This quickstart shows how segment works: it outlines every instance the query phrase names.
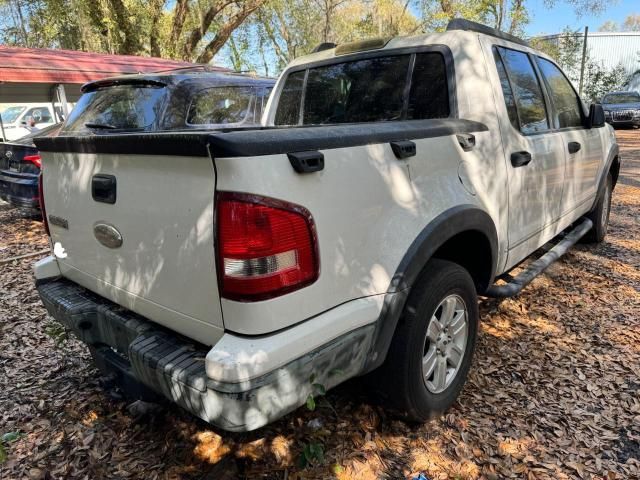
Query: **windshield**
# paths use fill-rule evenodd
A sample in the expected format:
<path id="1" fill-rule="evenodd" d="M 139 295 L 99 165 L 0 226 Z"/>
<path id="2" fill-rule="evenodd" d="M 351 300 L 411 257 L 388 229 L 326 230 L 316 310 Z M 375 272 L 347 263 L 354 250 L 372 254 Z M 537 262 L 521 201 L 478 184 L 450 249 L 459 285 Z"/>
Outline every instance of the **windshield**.
<path id="1" fill-rule="evenodd" d="M 15 122 L 21 113 L 25 111 L 27 107 L 25 106 L 18 106 L 16 107 L 10 107 L 4 110 L 0 115 L 4 124 L 7 124 Z"/>
<path id="2" fill-rule="evenodd" d="M 131 84 L 110 86 L 84 93 L 70 114 L 62 129 L 66 133 L 86 133 L 112 131 L 138 131 L 151 130 L 162 109 L 165 87 Z"/>
<path id="3" fill-rule="evenodd" d="M 609 94 L 605 96 L 602 103 L 607 104 L 617 104 L 636 103 L 640 103 L 640 95 L 635 93 L 630 92 L 628 93 L 621 93 Z"/>

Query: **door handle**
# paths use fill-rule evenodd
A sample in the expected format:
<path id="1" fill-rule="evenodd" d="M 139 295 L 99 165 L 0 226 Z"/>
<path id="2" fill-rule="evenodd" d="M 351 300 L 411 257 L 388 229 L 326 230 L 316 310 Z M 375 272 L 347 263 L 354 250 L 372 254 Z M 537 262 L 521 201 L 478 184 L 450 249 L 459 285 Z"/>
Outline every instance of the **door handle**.
<path id="1" fill-rule="evenodd" d="M 532 159 L 532 155 L 526 151 L 513 152 L 510 157 L 511 163 L 513 167 L 519 167 L 524 166 L 530 163 Z"/>
<path id="2" fill-rule="evenodd" d="M 572 141 L 568 143 L 568 150 L 570 154 L 573 154 L 577 152 L 581 149 L 581 144 L 578 142 Z"/>
<path id="3" fill-rule="evenodd" d="M 390 142 L 390 145 L 394 154 L 398 159 L 402 159 L 414 156 L 416 155 L 416 145 L 414 142 L 406 140 L 407 141 L 396 141 Z"/>

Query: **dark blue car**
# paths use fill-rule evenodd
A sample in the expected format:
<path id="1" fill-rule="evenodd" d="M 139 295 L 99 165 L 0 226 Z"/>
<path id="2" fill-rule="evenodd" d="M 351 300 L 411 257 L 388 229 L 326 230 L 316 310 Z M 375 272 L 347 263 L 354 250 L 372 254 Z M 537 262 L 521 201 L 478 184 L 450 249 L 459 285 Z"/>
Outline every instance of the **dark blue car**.
<path id="1" fill-rule="evenodd" d="M 34 210 L 39 209 L 38 177 L 40 173 L 40 154 L 33 142 L 34 138 L 40 136 L 52 136 L 57 134 L 61 124 L 56 124 L 30 134 L 12 142 L 0 143 L 0 198 L 17 207 Z"/>
<path id="2" fill-rule="evenodd" d="M 640 127 L 640 93 L 632 91 L 624 91 L 620 92 L 612 92 L 605 95 L 601 101 L 605 115 L 605 121 L 615 127 Z"/>

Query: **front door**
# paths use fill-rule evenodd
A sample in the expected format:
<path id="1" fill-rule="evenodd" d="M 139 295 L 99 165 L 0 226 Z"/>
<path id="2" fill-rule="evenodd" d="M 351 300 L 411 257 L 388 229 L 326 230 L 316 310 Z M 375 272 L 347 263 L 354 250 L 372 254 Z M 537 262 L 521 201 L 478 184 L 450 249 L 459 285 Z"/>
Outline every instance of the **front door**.
<path id="1" fill-rule="evenodd" d="M 560 216 L 565 174 L 565 162 L 562 133 L 553 131 L 546 99 L 530 55 L 524 52 L 495 45 L 492 50 L 503 99 L 497 99 L 498 112 L 502 112 L 501 118 L 510 121 L 501 121 L 501 135 L 506 156 L 509 182 L 509 252 L 507 268 L 517 263 L 530 253 L 549 240 L 556 233 L 553 228 Z"/>

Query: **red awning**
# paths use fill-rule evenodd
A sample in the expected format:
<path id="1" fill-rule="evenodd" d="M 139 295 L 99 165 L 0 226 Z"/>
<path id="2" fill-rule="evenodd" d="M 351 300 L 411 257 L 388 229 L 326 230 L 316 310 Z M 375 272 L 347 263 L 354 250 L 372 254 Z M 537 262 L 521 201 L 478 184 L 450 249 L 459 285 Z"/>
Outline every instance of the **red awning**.
<path id="1" fill-rule="evenodd" d="M 193 63 L 148 57 L 103 54 L 66 50 L 20 48 L 0 46 L 0 82 L 15 83 L 55 83 L 80 84 L 107 77 L 125 74 L 146 73 L 164 71 L 178 68 L 195 67 Z M 229 70 L 219 67 L 209 67 L 215 70 L 224 71 Z"/>

